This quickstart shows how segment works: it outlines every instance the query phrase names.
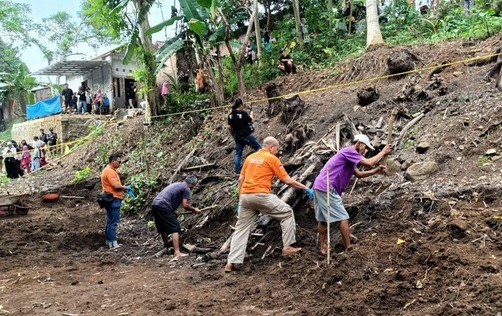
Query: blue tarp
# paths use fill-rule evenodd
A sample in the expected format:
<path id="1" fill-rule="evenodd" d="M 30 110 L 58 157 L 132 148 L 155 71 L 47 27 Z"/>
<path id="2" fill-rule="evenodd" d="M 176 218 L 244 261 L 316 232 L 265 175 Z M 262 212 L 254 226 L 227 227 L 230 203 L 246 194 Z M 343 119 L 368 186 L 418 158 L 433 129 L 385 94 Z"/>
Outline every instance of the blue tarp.
<path id="1" fill-rule="evenodd" d="M 59 95 L 52 98 L 40 101 L 34 104 L 26 106 L 27 118 L 28 119 L 40 118 L 54 114 L 61 113 L 61 108 L 60 97 Z"/>

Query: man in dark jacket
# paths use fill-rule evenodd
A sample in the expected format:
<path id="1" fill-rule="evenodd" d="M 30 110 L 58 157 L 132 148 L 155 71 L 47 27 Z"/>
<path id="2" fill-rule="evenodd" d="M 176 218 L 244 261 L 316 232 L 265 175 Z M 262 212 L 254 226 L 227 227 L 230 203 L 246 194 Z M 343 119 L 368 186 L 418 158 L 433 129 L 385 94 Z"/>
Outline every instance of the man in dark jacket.
<path id="1" fill-rule="evenodd" d="M 64 89 L 62 90 L 61 95 L 63 98 L 64 103 L 65 107 L 65 111 L 70 111 L 71 109 L 73 94 L 73 93 L 72 89 L 69 88 L 67 83 L 64 84 Z"/>

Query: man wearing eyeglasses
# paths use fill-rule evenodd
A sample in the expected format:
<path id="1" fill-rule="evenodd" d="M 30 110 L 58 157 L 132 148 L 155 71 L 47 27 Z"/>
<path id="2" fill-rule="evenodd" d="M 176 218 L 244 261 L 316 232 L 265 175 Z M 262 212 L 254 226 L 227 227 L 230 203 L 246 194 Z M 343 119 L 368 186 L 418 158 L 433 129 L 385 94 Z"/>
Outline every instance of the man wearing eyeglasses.
<path id="1" fill-rule="evenodd" d="M 293 246 L 296 241 L 295 237 L 296 225 L 293 210 L 287 203 L 283 201 L 271 192 L 271 186 L 274 175 L 284 183 L 292 187 L 305 190 L 311 199 L 313 192 L 307 187 L 301 183 L 291 178 L 287 173 L 279 158 L 276 156 L 279 150 L 279 144 L 278 140 L 270 136 L 265 138 L 261 149 L 247 157 L 241 171 L 239 178 L 239 199 L 240 207 L 239 216 L 231 242 L 230 251 L 225 268 L 225 272 L 231 272 L 234 268 L 234 264 L 239 264 L 243 263 L 247 244 L 251 227 L 260 212 L 280 221 L 282 233 L 283 246 L 282 253 L 284 256 L 291 255 L 298 253 L 301 249 Z"/>
<path id="2" fill-rule="evenodd" d="M 109 158 L 109 163 L 103 171 L 101 176 L 102 188 L 103 191 L 113 194 L 113 200 L 105 207 L 107 214 L 105 230 L 106 242 L 108 247 L 113 250 L 117 249 L 121 246 L 117 243 L 116 234 L 117 226 L 120 220 L 120 211 L 123 193 L 127 191 L 127 187 L 122 184 L 119 176 L 117 170 L 121 163 L 121 156 L 118 154 L 112 154 Z"/>

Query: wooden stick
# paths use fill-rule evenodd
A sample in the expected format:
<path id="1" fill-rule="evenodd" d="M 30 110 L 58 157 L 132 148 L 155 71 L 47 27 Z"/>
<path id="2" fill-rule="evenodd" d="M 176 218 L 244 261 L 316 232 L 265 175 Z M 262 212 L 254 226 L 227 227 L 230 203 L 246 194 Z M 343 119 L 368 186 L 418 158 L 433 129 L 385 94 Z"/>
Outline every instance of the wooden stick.
<path id="1" fill-rule="evenodd" d="M 327 211 L 327 263 L 329 266 L 330 262 L 330 191 L 329 172 L 329 168 L 326 168 L 326 183 Z"/>
<path id="2" fill-rule="evenodd" d="M 268 247 L 263 254 L 261 258 L 261 260 L 265 260 L 264 259 L 268 254 L 269 252 L 272 248 L 271 244 L 269 247 L 268 245 Z"/>
<path id="3" fill-rule="evenodd" d="M 352 187 L 349 193 L 349 195 L 351 195 L 358 181 L 358 178 L 356 178 Z"/>
<path id="4" fill-rule="evenodd" d="M 155 254 L 154 253 L 154 257 L 158 258 L 163 255 L 167 252 L 167 248 L 166 247 L 162 247 L 164 248 Z"/>
<path id="5" fill-rule="evenodd" d="M 333 146 L 329 144 L 323 139 L 322 141 L 326 147 L 330 148 L 333 152 L 337 152 L 337 151 Z"/>
<path id="6" fill-rule="evenodd" d="M 388 121 L 388 135 L 387 144 L 388 144 L 392 146 L 392 142 L 393 134 L 392 136 L 393 128 L 393 124 L 397 116 L 398 112 L 397 108 L 394 108 L 392 111 Z M 388 155 L 385 155 L 381 161 L 382 166 L 383 165 L 387 165 L 387 161 Z M 391 175 L 387 170 L 386 175 L 390 176 Z"/>
<path id="7" fill-rule="evenodd" d="M 216 208 L 219 206 L 216 204 L 214 205 L 208 206 L 201 209 L 200 210 L 201 212 L 204 211 Z M 191 211 L 182 211 L 184 212 L 179 212 L 178 215 L 195 214 Z"/>
<path id="8" fill-rule="evenodd" d="M 68 196 L 62 195 L 59 197 L 63 198 L 74 199 L 84 199 L 87 197 L 75 196 Z"/>
<path id="9" fill-rule="evenodd" d="M 335 134 L 336 140 L 336 151 L 338 152 L 340 149 L 340 123 L 337 123 L 336 126 Z"/>
<path id="10" fill-rule="evenodd" d="M 173 174 L 169 180 L 168 183 L 172 183 L 177 175 L 181 170 L 183 165 L 193 156 L 196 150 L 197 149 L 193 149 L 178 166 Z"/>
<path id="11" fill-rule="evenodd" d="M 203 168 L 208 167 L 214 166 L 216 164 L 214 163 L 207 163 L 209 164 L 205 164 L 189 167 L 181 169 L 185 171 L 191 170 Z"/>
<path id="12" fill-rule="evenodd" d="M 396 140 L 395 145 L 398 146 L 400 142 L 401 142 L 409 128 L 410 128 L 414 125 L 420 120 L 424 117 L 424 113 L 422 113 L 409 122 L 408 123 L 401 131 L 399 135 Z"/>

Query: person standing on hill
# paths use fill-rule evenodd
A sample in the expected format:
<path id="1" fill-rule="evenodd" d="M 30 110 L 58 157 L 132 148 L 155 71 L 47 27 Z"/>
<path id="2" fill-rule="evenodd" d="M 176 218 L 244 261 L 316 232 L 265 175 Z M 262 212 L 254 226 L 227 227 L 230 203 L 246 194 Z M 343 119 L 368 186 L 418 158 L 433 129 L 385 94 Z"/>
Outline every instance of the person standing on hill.
<path id="1" fill-rule="evenodd" d="M 182 182 L 176 182 L 169 185 L 160 192 L 154 199 L 152 203 L 152 211 L 158 233 L 160 234 L 166 248 L 168 248 L 169 242 L 168 236 L 172 233 L 172 241 L 174 249 L 174 254 L 176 258 L 187 256 L 187 254 L 181 252 L 179 244 L 179 233 L 181 232 L 181 228 L 177 218 L 176 210 L 180 205 L 185 209 L 197 214 L 201 212 L 199 209 L 190 205 L 191 196 L 191 192 L 197 183 L 197 177 L 190 175 Z"/>
<path id="2" fill-rule="evenodd" d="M 8 141 L 6 147 L 4 150 L 3 154 L 7 176 L 9 178 L 18 178 L 19 176 L 19 172 L 16 160 L 17 153 L 16 149 L 11 141 Z"/>
<path id="3" fill-rule="evenodd" d="M 49 149 L 51 153 L 51 155 L 53 155 L 55 154 L 56 150 L 54 147 L 57 143 L 57 137 L 58 139 L 57 133 L 55 133 L 52 127 L 50 128 L 49 129 L 49 133 L 45 134 L 47 135 L 47 144 Z M 52 156 L 50 157 L 53 158 Z"/>
<path id="4" fill-rule="evenodd" d="M 254 149 L 255 151 L 261 149 L 261 145 L 252 134 L 254 130 L 253 124 L 253 111 L 249 115 L 244 109 L 243 99 L 237 98 L 233 104 L 231 113 L 227 116 L 228 128 L 235 141 L 235 155 L 234 159 L 235 169 L 235 173 L 239 176 L 242 165 L 242 154 L 245 146 L 247 145 Z"/>
<path id="5" fill-rule="evenodd" d="M 105 206 L 107 214 L 105 230 L 106 243 L 109 248 L 114 250 L 120 247 L 117 241 L 117 233 L 116 232 L 118 224 L 120 220 L 120 211 L 123 193 L 129 189 L 126 186 L 122 185 L 121 180 L 117 171 L 121 164 L 121 156 L 118 154 L 112 154 L 109 158 L 109 163 L 103 171 L 101 176 L 102 190 L 113 195 L 113 200 Z"/>
<path id="6" fill-rule="evenodd" d="M 32 166 L 32 171 L 34 171 L 38 170 L 41 166 L 41 153 L 40 148 L 46 145 L 45 144 L 41 139 L 40 141 L 38 136 L 34 136 L 33 141 L 33 145 L 34 151 L 33 149 Z"/>
<path id="7" fill-rule="evenodd" d="M 318 221 L 318 229 L 321 254 L 327 254 L 326 234 L 327 220 L 327 169 L 329 173 L 329 184 L 330 190 L 329 194 L 330 204 L 330 208 L 329 223 L 340 222 L 340 229 L 346 253 L 350 246 L 350 236 L 348 220 L 349 216 L 343 205 L 341 197 L 343 191 L 354 174 L 358 178 L 362 178 L 371 176 L 385 170 L 386 166 L 379 166 L 370 170 L 362 171 L 357 168 L 358 164 L 369 167 L 375 166 L 381 159 L 392 151 L 391 145 L 386 145 L 381 152 L 371 158 L 365 158 L 364 155 L 367 149 L 374 150 L 368 137 L 362 134 L 355 135 L 353 146 L 345 147 L 327 161 L 316 178 L 313 185 L 314 193 L 314 204 L 316 220 Z"/>
<path id="8" fill-rule="evenodd" d="M 79 114 L 82 114 L 86 112 L 88 112 L 87 111 L 86 92 L 84 91 L 83 87 L 79 87 L 78 94 L 78 102 L 77 111 L 75 111 Z"/>
<path id="9" fill-rule="evenodd" d="M 275 195 L 271 193 L 271 186 L 274 176 L 287 185 L 299 189 L 305 190 L 311 199 L 313 192 L 303 184 L 289 177 L 277 155 L 279 148 L 279 142 L 273 137 L 270 136 L 265 138 L 262 149 L 252 154 L 246 159 L 239 177 L 239 199 L 240 207 L 238 220 L 232 238 L 230 246 L 230 251 L 225 268 L 225 272 L 231 272 L 234 268 L 234 264 L 238 264 L 243 263 L 246 248 L 251 228 L 257 217 L 260 212 L 280 221 L 283 245 L 282 252 L 283 256 L 292 255 L 298 253 L 301 249 L 292 246 L 296 241 L 295 237 L 296 225 L 293 210 L 288 204 L 280 199 Z"/>
<path id="10" fill-rule="evenodd" d="M 67 112 L 71 111 L 72 102 L 73 94 L 74 94 L 72 89 L 69 88 L 67 83 L 64 84 L 64 88 L 61 92 L 61 96 L 62 95 L 65 107 L 65 111 Z"/>

